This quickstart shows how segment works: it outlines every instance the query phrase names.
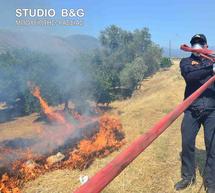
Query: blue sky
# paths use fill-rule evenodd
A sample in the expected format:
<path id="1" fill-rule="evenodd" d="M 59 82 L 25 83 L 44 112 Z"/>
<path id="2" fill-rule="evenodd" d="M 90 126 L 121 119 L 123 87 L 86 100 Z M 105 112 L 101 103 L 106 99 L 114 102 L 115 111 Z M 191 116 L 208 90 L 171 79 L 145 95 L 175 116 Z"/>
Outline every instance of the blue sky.
<path id="1" fill-rule="evenodd" d="M 0 0 L 0 29 L 21 30 L 26 30 L 41 31 L 52 34 L 65 36 L 78 33 L 91 35 L 97 37 L 98 37 L 100 31 L 109 25 L 115 24 L 124 29 L 131 31 L 138 28 L 148 27 L 152 36 L 152 40 L 163 47 L 167 47 L 170 39 L 172 43 L 172 47 L 178 48 L 181 43 L 189 43 L 190 37 L 196 33 L 204 33 L 208 38 L 209 45 L 215 45 L 215 0 L 209 0 L 202 1 L 194 0 L 150 0 L 126 0 L 79 0 L 37 0 L 33 1 L 25 0 Z M 52 8 L 59 10 L 62 8 L 84 8 L 86 14 L 84 18 L 85 22 L 85 25 L 81 27 L 74 26 L 70 27 L 64 27 L 60 26 L 56 27 L 19 27 L 15 25 L 15 8 Z"/>

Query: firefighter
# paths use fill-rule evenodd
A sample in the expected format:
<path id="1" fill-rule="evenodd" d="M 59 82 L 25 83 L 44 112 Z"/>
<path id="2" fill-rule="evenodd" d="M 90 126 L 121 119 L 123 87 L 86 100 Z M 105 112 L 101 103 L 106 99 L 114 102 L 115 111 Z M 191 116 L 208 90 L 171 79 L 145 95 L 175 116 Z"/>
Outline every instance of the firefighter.
<path id="1" fill-rule="evenodd" d="M 175 184 L 175 189 L 180 190 L 184 189 L 189 186 L 194 184 L 196 180 L 195 165 L 195 140 L 201 125 L 204 127 L 204 138 L 206 149 L 207 156 L 207 160 L 205 165 L 204 180 L 204 184 L 207 189 L 207 193 L 215 193 L 215 139 L 213 140 L 215 133 L 215 85 L 213 84 L 205 90 L 189 107 L 184 113 L 183 120 L 181 126 L 182 143 L 181 164 L 181 174 L 182 180 Z M 184 97 L 185 99 L 188 97 L 208 80 L 212 77 L 215 71 L 215 64 L 211 61 L 202 57 L 197 53 L 192 53 L 190 57 L 184 58 L 181 60 L 180 65 L 181 74 L 185 81 L 186 85 Z M 202 34 L 197 34 L 192 37 L 190 42 L 192 47 L 198 49 L 204 48 L 208 48 L 206 36 Z"/>

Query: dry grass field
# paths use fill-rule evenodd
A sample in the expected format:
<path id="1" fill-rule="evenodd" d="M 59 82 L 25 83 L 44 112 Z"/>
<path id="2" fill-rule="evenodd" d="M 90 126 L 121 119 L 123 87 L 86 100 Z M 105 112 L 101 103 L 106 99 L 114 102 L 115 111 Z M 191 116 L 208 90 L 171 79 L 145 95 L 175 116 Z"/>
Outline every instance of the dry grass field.
<path id="1" fill-rule="evenodd" d="M 38 177 L 36 180 L 26 183 L 23 189 L 23 193 L 67 193 L 72 192 L 80 185 L 79 178 L 80 175 L 88 175 L 89 177 L 93 175 L 115 157 L 116 155 L 136 138 L 145 132 L 167 113 L 172 110 L 175 106 L 183 100 L 184 82 L 180 74 L 178 61 L 174 61 L 174 65 L 170 69 L 161 71 L 157 73 L 143 82 L 140 90 L 136 91 L 134 95 L 129 99 L 112 103 L 110 113 L 119 115 L 123 124 L 124 130 L 126 134 L 126 145 L 119 151 L 113 153 L 106 158 L 96 159 L 92 165 L 87 169 L 83 171 L 73 170 L 57 170 Z M 149 147 L 133 162 L 116 178 L 104 189 L 103 193 L 171 193 L 175 192 L 173 186 L 180 178 L 180 158 L 181 144 L 180 127 L 182 115 Z M 9 122 L 0 124 L 0 140 L 24 136 L 29 137 L 34 131 L 35 127 L 41 127 L 41 123 L 33 121 L 38 117 L 34 114 L 30 116 L 18 118 Z M 196 185 L 180 193 L 193 193 L 197 192 L 202 182 L 202 178 L 199 173 L 203 166 L 204 160 L 204 148 L 203 133 L 201 129 L 197 139 L 197 181 Z"/>

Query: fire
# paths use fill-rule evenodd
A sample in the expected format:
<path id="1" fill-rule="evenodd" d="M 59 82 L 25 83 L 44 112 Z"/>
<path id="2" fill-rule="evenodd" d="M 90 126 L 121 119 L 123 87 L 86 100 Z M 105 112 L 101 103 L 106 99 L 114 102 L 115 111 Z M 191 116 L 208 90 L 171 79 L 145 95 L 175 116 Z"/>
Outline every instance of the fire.
<path id="1" fill-rule="evenodd" d="M 66 127 L 71 129 L 73 127 L 70 123 L 66 121 L 65 117 L 63 116 L 59 113 L 55 112 L 52 108 L 48 106 L 47 102 L 41 97 L 40 88 L 37 86 L 35 86 L 32 91 L 33 96 L 35 96 L 39 101 L 42 108 L 44 112 L 50 120 L 55 121 L 66 126 Z"/>
<path id="2" fill-rule="evenodd" d="M 122 126 L 118 118 L 116 117 L 111 116 L 107 115 L 105 115 L 100 118 L 99 125 L 100 130 L 90 139 L 85 139 L 81 141 L 76 149 L 70 153 L 70 157 L 69 158 L 66 162 L 69 166 L 73 168 L 84 169 L 89 166 L 90 163 L 97 157 L 102 157 L 106 156 L 115 150 L 119 149 L 124 143 L 123 138 L 124 138 L 124 134 L 122 131 Z"/>
<path id="3" fill-rule="evenodd" d="M 56 164 L 50 166 L 47 162 L 49 159 L 46 157 L 33 157 L 29 151 L 28 155 L 24 160 L 18 161 L 13 164 L 13 170 L 11 176 L 7 174 L 2 175 L 0 183 L 0 191 L 3 193 L 21 193 L 21 189 L 24 183 L 37 177 L 45 173 L 54 169 L 61 169 L 66 168 L 83 170 L 90 166 L 96 157 L 100 158 L 104 157 L 108 155 L 112 152 L 119 149 L 125 142 L 124 139 L 124 134 L 122 130 L 122 126 L 118 118 L 113 116 L 103 115 L 99 121 L 99 131 L 94 135 L 90 138 L 81 140 L 75 149 L 69 150 L 69 154 L 68 158 Z"/>
<path id="4" fill-rule="evenodd" d="M 19 181 L 16 179 L 11 178 L 7 175 L 9 174 L 5 174 L 1 176 L 3 177 L 2 178 L 0 182 L 0 191 L 3 193 L 21 193 L 20 188 L 18 188 L 19 184 Z"/>
<path id="5" fill-rule="evenodd" d="M 38 155 L 30 149 L 25 150 L 22 154 L 22 159 L 15 161 L 10 168 L 8 173 L 3 174 L 0 179 L 0 193 L 21 193 L 21 189 L 24 183 L 28 181 L 33 180 L 39 176 L 47 172 L 57 169 L 62 169 L 67 168 L 74 169 L 78 169 L 82 170 L 90 166 L 91 163 L 93 163 L 94 159 L 104 157 L 108 155 L 112 152 L 119 149 L 125 142 L 124 139 L 124 134 L 122 126 L 118 117 L 112 116 L 106 114 L 96 119 L 98 123 L 95 127 L 99 127 L 97 129 L 89 128 L 95 131 L 93 135 L 84 135 L 84 138 L 78 142 L 77 142 L 76 146 L 66 147 L 60 152 L 55 155 L 50 155 L 53 151 L 51 148 L 49 155 Z M 54 143 L 58 143 L 62 145 L 65 135 L 71 134 L 71 131 L 75 131 L 86 126 L 86 124 L 80 114 L 78 120 L 82 120 L 79 125 L 75 127 L 68 121 L 64 115 L 54 111 L 41 96 L 39 87 L 35 87 L 32 92 L 33 95 L 38 98 L 45 114 L 47 115 L 49 119 L 58 123 L 61 125 L 60 130 L 54 130 L 46 132 L 42 135 L 42 139 L 47 139 L 43 137 L 48 136 L 48 141 L 46 141 L 38 146 L 35 147 L 39 148 L 44 147 L 51 141 Z M 13 150 L 8 150 L 4 152 L 9 152 Z M 92 117 L 92 121 L 96 120 Z"/>

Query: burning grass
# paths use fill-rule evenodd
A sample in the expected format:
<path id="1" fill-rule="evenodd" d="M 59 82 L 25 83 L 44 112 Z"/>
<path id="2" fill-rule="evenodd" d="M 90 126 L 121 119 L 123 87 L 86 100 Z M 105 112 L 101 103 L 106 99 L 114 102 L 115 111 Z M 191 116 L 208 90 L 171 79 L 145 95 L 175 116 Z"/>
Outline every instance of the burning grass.
<path id="1" fill-rule="evenodd" d="M 181 149 L 180 133 L 181 117 L 164 133 L 143 153 L 135 160 L 117 177 L 106 187 L 103 193 L 174 193 L 174 185 L 180 178 L 180 158 L 179 153 Z M 134 95 L 129 99 L 115 102 L 111 104 L 112 109 L 110 113 L 119 114 L 126 134 L 126 143 L 129 144 L 138 136 L 143 133 L 175 106 L 183 99 L 184 82 L 178 68 L 179 64 L 177 60 L 174 65 L 168 70 L 160 72 L 144 81 L 140 90 L 137 90 Z M 66 193 L 71 192 L 77 188 L 80 184 L 79 177 L 82 175 L 93 176 L 97 171 L 101 169 L 116 156 L 119 152 L 115 152 L 102 159 L 96 159 L 90 167 L 83 171 L 66 169 L 53 171 L 40 176 L 34 180 L 26 183 L 22 191 L 26 193 L 33 193 L 37 192 L 48 193 Z M 19 136 L 23 133 L 28 135 L 29 127 L 25 126 L 30 124 L 31 120 L 36 118 L 29 115 L 24 122 L 22 117 L 14 122 L 10 122 L 5 125 L 1 124 L 1 136 L 8 139 L 18 124 L 19 127 L 14 135 Z M 203 167 L 203 160 L 205 160 L 204 141 L 204 133 L 201 129 L 197 139 L 197 164 L 201 159 L 201 166 L 198 164 L 197 175 L 197 181 L 196 185 L 188 188 L 181 192 L 186 193 L 198 192 L 202 182 L 202 178 L 198 169 Z M 127 146 L 125 144 L 119 151 Z M 201 193 L 206 192 L 202 189 Z M 30 127 L 33 128 L 32 124 Z"/>
<path id="2" fill-rule="evenodd" d="M 57 169 L 63 169 L 67 168 L 72 169 L 78 169 L 82 170 L 90 166 L 94 159 L 104 157 L 108 155 L 112 152 L 119 149 L 124 143 L 124 134 L 122 130 L 122 126 L 117 117 L 105 115 L 100 118 L 99 123 L 99 130 L 92 138 L 86 139 L 81 140 L 75 149 L 71 150 L 72 151 L 66 150 L 69 152 L 67 156 L 66 154 L 67 159 L 50 165 L 48 164 L 47 157 L 34 157 L 34 155 L 29 155 L 28 153 L 28 158 L 23 159 L 15 162 L 9 175 L 6 173 L 2 175 L 0 183 L 0 189 L 2 193 L 17 193 L 21 192 L 20 189 L 26 181 L 32 180 L 44 173 L 50 171 Z"/>
<path id="3" fill-rule="evenodd" d="M 100 129 L 98 133 L 90 139 L 86 139 L 81 141 L 80 142 L 77 148 L 77 149 L 72 152 L 71 153 L 69 158 L 66 162 L 67 166 L 71 166 L 74 168 L 83 169 L 87 167 L 91 164 L 95 157 L 100 157 L 98 158 L 104 157 L 108 155 L 112 152 L 120 148 L 123 144 L 124 133 L 122 131 L 122 126 L 118 119 L 118 118 L 107 116 L 109 115 L 105 115 L 101 117 L 100 122 Z"/>
<path id="4" fill-rule="evenodd" d="M 20 148 L 14 150 L 9 148 L 5 149 L 3 147 L 0 151 L 5 153 L 0 156 L 12 153 L 19 156 L 8 165 L 7 172 L 1 176 L 0 185 L 0 193 L 20 193 L 25 182 L 33 180 L 44 173 L 59 169 L 77 169 L 82 170 L 87 168 L 97 158 L 101 158 L 107 156 L 112 152 L 119 149 L 124 143 L 124 133 L 122 129 L 122 125 L 117 117 L 108 115 L 106 114 L 100 117 L 84 117 L 78 116 L 78 121 L 76 115 L 76 123 L 74 124 L 63 114 L 53 110 L 41 96 L 39 88 L 35 87 L 32 91 L 33 95 L 38 98 L 45 114 L 50 120 L 58 125 L 57 129 L 49 130 L 42 130 L 38 131 L 39 141 L 31 146 L 24 149 Z M 89 122 L 94 122 L 98 123 L 94 125 L 97 128 L 88 127 Z M 68 142 L 77 139 L 77 136 L 81 136 L 82 139 L 78 139 L 73 146 L 74 142 L 70 143 Z M 41 153 L 41 149 L 45 149 L 43 148 L 49 149 L 45 151 L 45 154 Z M 80 131 L 84 129 L 85 133 L 81 135 Z M 57 152 L 60 148 L 61 152 Z M 75 135 L 75 138 L 70 137 Z M 56 153 L 56 156 L 52 154 Z"/>

